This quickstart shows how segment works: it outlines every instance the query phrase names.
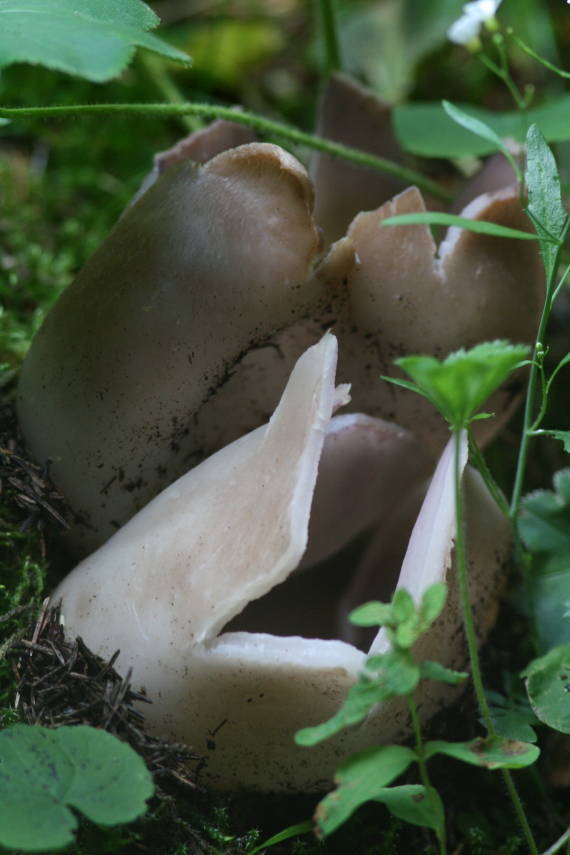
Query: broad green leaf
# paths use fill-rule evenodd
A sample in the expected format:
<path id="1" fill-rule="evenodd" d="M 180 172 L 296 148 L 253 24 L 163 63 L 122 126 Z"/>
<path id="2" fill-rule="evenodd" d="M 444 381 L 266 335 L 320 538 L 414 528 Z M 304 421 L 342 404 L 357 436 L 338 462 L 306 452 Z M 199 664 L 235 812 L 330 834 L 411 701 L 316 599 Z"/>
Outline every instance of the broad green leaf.
<path id="1" fill-rule="evenodd" d="M 560 179 L 555 159 L 542 134 L 536 125 L 531 125 L 527 135 L 527 163 L 525 175 L 528 197 L 527 211 L 534 223 L 538 234 L 541 239 L 541 251 L 547 274 L 549 276 L 556 264 L 558 247 L 549 240 L 561 241 L 567 216 L 561 197 Z"/>
<path id="2" fill-rule="evenodd" d="M 478 137 L 456 124 L 447 114 L 440 102 L 423 102 L 401 105 L 395 108 L 393 115 L 394 129 L 400 143 L 406 150 L 425 157 L 452 158 L 489 155 L 496 150 L 496 145 L 489 140 Z M 549 142 L 560 142 L 570 139 L 570 124 L 567 119 L 570 114 L 570 95 L 564 94 L 527 111 L 523 116 L 519 111 L 496 112 L 463 104 L 457 105 L 463 112 L 481 121 L 495 132 L 502 139 L 509 137 L 519 142 L 524 142 L 530 124 L 536 124 Z"/>
<path id="3" fill-rule="evenodd" d="M 433 357 L 423 356 L 408 356 L 396 360 L 396 364 L 411 376 L 421 393 L 430 400 L 448 422 L 453 429 L 460 429 L 466 426 L 486 399 L 499 387 L 511 371 L 517 368 L 528 353 L 528 346 L 512 345 L 504 340 L 479 344 L 468 351 L 462 349 L 451 354 L 441 362 Z"/>
<path id="4" fill-rule="evenodd" d="M 315 814 L 315 818 L 322 835 L 329 835 L 347 820 L 357 808 L 367 801 L 372 800 L 389 784 L 403 773 L 417 758 L 415 752 L 407 747 L 391 745 L 372 748 L 355 754 L 339 768 L 335 776 L 337 789 L 328 795 L 319 804 Z"/>
<path id="5" fill-rule="evenodd" d="M 530 581 L 529 590 L 534 616 L 534 621 L 541 652 L 570 642 L 570 566 L 566 571 L 537 576 Z"/>
<path id="6" fill-rule="evenodd" d="M 393 622 L 392 608 L 390 604 L 383 603 L 376 601 L 372 601 L 361 606 L 352 611 L 349 615 L 349 621 L 355 625 L 365 627 L 376 626 L 382 626 Z"/>
<path id="7" fill-rule="evenodd" d="M 0 68 L 16 63 L 37 64 L 99 82 L 108 80 L 120 74 L 131 60 L 136 47 L 146 48 L 171 60 L 189 64 L 190 57 L 148 32 L 159 24 L 158 16 L 141 0 L 24 0 L 0 0 Z"/>
<path id="8" fill-rule="evenodd" d="M 447 683 L 452 685 L 456 685 L 468 678 L 469 674 L 465 672 L 461 672 L 450 669 L 437 662 L 426 660 L 420 664 L 420 673 L 421 679 L 427 679 Z"/>
<path id="9" fill-rule="evenodd" d="M 440 212 L 428 211 L 398 215 L 381 220 L 381 226 L 396 226 L 421 224 L 454 226 L 478 233 L 499 237 L 526 240 L 537 240 L 538 236 L 536 234 L 499 225 L 491 222 L 463 217 Z"/>
<path id="10" fill-rule="evenodd" d="M 532 661 L 522 674 L 526 679 L 527 692 L 532 707 L 538 718 L 550 727 L 564 733 L 570 733 L 570 643 L 552 649 L 545 655 Z"/>
<path id="11" fill-rule="evenodd" d="M 427 742 L 425 746 L 425 755 L 427 759 L 437 754 L 443 754 L 473 765 L 482 767 L 492 770 L 502 768 L 513 769 L 526 767 L 535 762 L 540 753 L 538 747 L 526 743 L 501 737 L 477 738 L 469 742 L 461 743 L 452 743 L 441 740 Z"/>
<path id="12" fill-rule="evenodd" d="M 145 812 L 147 799 L 152 796 L 154 789 L 151 776 L 141 757 L 126 744 L 106 732 L 82 725 L 52 729 L 35 726 L 16 725 L 0 732 L 0 844 L 8 848 L 41 851 L 63 847 L 73 842 L 78 820 L 70 808 L 80 811 L 91 821 L 108 826 L 130 822 Z"/>
<path id="13" fill-rule="evenodd" d="M 429 788 L 419 785 L 403 785 L 395 787 L 386 788 L 377 793 L 373 800 L 381 802 L 397 817 L 406 822 L 434 830 L 439 840 L 443 839 L 445 835 L 445 817 L 443 805 L 440 796 L 434 788 Z"/>
<path id="14" fill-rule="evenodd" d="M 447 586 L 442 582 L 437 582 L 430 586 L 423 594 L 419 608 L 419 615 L 422 622 L 427 629 L 439 616 L 444 607 L 447 596 Z"/>
<path id="15" fill-rule="evenodd" d="M 447 115 L 455 122 L 469 131 L 493 144 L 497 150 L 502 152 L 511 165 L 518 180 L 522 181 L 522 175 L 519 167 L 515 159 L 499 135 L 486 123 L 480 119 L 473 116 L 447 101 L 443 100 L 442 105 Z"/>

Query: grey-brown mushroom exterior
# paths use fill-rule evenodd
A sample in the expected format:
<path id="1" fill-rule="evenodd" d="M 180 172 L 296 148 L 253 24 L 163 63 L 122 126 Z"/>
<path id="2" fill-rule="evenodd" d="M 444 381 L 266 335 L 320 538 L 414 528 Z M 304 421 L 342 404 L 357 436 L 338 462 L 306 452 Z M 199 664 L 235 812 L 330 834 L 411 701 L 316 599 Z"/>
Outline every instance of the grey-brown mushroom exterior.
<path id="1" fill-rule="evenodd" d="M 311 750 L 293 744 L 295 730 L 327 718 L 338 709 L 364 662 L 365 654 L 344 639 L 341 625 L 338 640 L 242 631 L 224 633 L 224 627 L 248 602 L 279 586 L 284 591 L 307 546 L 309 522 L 319 466 L 333 409 L 347 400 L 346 389 L 334 390 L 336 340 L 330 334 L 300 357 L 271 422 L 220 451 L 164 491 L 97 552 L 78 566 L 53 594 L 53 601 L 61 600 L 66 630 L 70 635 L 80 634 L 90 647 L 105 656 L 120 648 L 117 666 L 123 673 L 132 667 L 134 685 L 143 685 L 154 702 L 144 713 L 155 732 L 189 743 L 208 756 L 203 779 L 215 787 L 282 791 L 318 791 L 329 785 L 334 768 L 353 749 L 406 736 L 409 724 L 399 707 L 379 707 L 363 725 Z M 448 665 L 464 665 L 465 654 L 451 568 L 454 518 L 452 450 L 449 444 L 436 470 L 411 537 L 398 584 L 407 586 L 417 599 L 433 581 L 446 580 L 452 589 L 451 604 L 418 648 L 418 656 L 431 655 Z M 480 637 L 484 636 L 493 617 L 498 580 L 510 546 L 509 525 L 475 475 L 476 487 L 466 489 L 473 603 L 481 607 Z M 449 688 L 426 693 L 422 709 L 428 715 L 448 697 Z M 377 466 L 388 474 L 391 466 L 384 450 L 376 448 Z M 382 559 L 379 555 L 370 590 L 382 573 Z M 384 644 L 381 631 L 371 649 Z M 463 445 L 461 470 L 468 456 Z M 312 594 L 318 606 L 318 587 Z"/>

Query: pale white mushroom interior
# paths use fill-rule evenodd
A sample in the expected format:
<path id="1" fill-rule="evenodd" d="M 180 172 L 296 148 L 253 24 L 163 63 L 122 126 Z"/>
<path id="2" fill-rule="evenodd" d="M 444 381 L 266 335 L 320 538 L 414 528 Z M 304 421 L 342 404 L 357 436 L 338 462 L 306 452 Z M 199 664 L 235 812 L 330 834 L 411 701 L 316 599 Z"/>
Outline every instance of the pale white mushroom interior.
<path id="1" fill-rule="evenodd" d="M 298 567 L 306 551 L 319 462 L 334 494 L 338 454 L 337 442 L 348 426 L 332 418 L 335 407 L 348 401 L 346 386 L 335 390 L 336 340 L 330 332 L 299 359 L 270 422 L 216 453 L 165 490 L 90 557 L 83 561 L 54 592 L 53 601 L 61 600 L 67 632 L 80 635 L 92 649 L 107 656 L 120 649 L 118 667 L 123 673 L 132 667 L 134 684 L 143 686 L 155 702 L 144 711 L 153 729 L 208 753 L 204 779 L 215 786 L 307 791 L 325 788 L 340 759 L 353 749 L 406 735 L 407 715 L 398 706 L 378 709 L 365 724 L 311 750 L 294 746 L 293 735 L 298 728 L 324 720 L 336 711 L 363 665 L 365 653 L 344 640 L 329 640 L 307 632 L 310 640 L 291 633 L 283 637 L 260 632 L 232 631 L 218 635 L 249 603 L 278 588 Z M 406 584 L 420 597 L 425 585 L 448 576 L 453 532 L 453 487 L 447 450 L 436 470 L 405 559 Z M 478 631 L 483 635 L 493 620 L 497 577 L 508 550 L 508 527 L 480 485 L 467 489 L 472 571 L 472 596 L 481 612 Z M 462 664 L 461 617 L 452 591 L 450 607 L 423 642 L 426 650 L 437 644 L 437 658 L 452 666 Z M 366 418 L 348 423 L 354 445 L 361 444 L 382 472 L 384 459 L 393 455 L 398 429 L 392 427 L 386 455 L 379 437 L 387 426 Z M 327 580 L 323 577 L 302 595 L 312 599 L 315 630 L 320 611 L 327 606 Z M 417 488 L 426 471 L 418 452 L 419 469 L 404 470 L 402 493 Z M 446 698 L 448 689 L 425 692 L 421 711 L 428 716 Z M 381 492 L 376 484 L 363 491 L 361 511 L 369 524 L 374 518 L 369 507 Z M 402 430 L 403 459 L 414 456 L 414 439 Z M 380 518 L 395 513 L 386 501 L 377 508 Z M 372 588 L 383 574 L 381 558 L 372 577 Z M 339 547 L 354 533 L 339 527 Z M 440 533 L 426 550 L 426 531 Z M 395 481 L 392 461 L 383 472 Z M 350 570 L 345 561 L 346 585 L 352 584 Z M 455 644 L 441 644 L 441 632 L 446 640 L 455 635 Z M 314 571 L 308 568 L 296 578 L 309 578 Z M 493 532 L 492 547 L 483 532 Z"/>

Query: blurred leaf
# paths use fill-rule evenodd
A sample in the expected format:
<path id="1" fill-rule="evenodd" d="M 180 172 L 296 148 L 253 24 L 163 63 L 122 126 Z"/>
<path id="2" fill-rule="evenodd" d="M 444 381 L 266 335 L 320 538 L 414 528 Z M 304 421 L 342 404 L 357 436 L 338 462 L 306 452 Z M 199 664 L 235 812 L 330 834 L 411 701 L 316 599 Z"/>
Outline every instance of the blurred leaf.
<path id="1" fill-rule="evenodd" d="M 349 621 L 355 625 L 367 627 L 372 626 L 382 626 L 393 622 L 392 608 L 391 604 L 382 603 L 377 601 L 372 601 L 361 606 L 353 610 L 349 616 Z"/>
<path id="2" fill-rule="evenodd" d="M 398 215 L 381 220 L 381 226 L 390 226 L 423 224 L 436 225 L 454 226 L 478 233 L 507 238 L 530 240 L 537 240 L 537 235 L 486 221 L 462 217 L 457 215 L 440 212 L 428 211 Z"/>
<path id="3" fill-rule="evenodd" d="M 425 746 L 425 755 L 427 759 L 437 754 L 443 754 L 473 765 L 482 767 L 492 770 L 502 768 L 513 769 L 526 767 L 535 762 L 540 753 L 538 748 L 525 742 L 500 737 L 477 738 L 469 742 L 461 743 L 452 743 L 440 740 L 427 742 Z"/>
<path id="4" fill-rule="evenodd" d="M 447 596 L 447 586 L 442 582 L 436 582 L 428 588 L 423 593 L 419 609 L 419 613 L 420 619 L 427 629 L 440 615 L 444 607 Z"/>
<path id="5" fill-rule="evenodd" d="M 408 694 L 414 690 L 419 682 L 420 674 L 419 666 L 414 662 L 408 651 L 392 650 L 386 653 L 369 657 L 365 664 L 364 674 L 375 681 L 389 692 L 389 696 Z"/>
<path id="6" fill-rule="evenodd" d="M 260 844 L 249 850 L 245 855 L 256 855 L 264 850 L 294 837 L 309 833 L 313 830 L 313 824 L 310 820 L 302 823 L 291 826 L 274 835 Z"/>
<path id="7" fill-rule="evenodd" d="M 408 356 L 396 360 L 396 364 L 412 377 L 419 393 L 428 398 L 455 430 L 467 425 L 477 410 L 514 369 L 518 367 L 528 352 L 528 346 L 512 345 L 504 340 L 479 344 L 468 351 L 462 349 L 451 354 L 441 362 L 433 357 L 423 356 Z"/>
<path id="8" fill-rule="evenodd" d="M 469 674 L 465 672 L 461 672 L 450 669 L 437 662 L 426 660 L 420 664 L 420 674 L 422 679 L 428 679 L 454 685 L 456 685 L 468 678 Z"/>
<path id="9" fill-rule="evenodd" d="M 493 153 L 496 148 L 492 142 L 478 137 L 456 124 L 446 113 L 442 105 L 435 102 L 422 102 L 396 106 L 393 116 L 395 132 L 401 145 L 410 152 L 427 157 L 458 158 L 472 156 L 481 156 Z M 524 117 L 517 111 L 500 113 L 464 104 L 456 105 L 465 113 L 479 120 L 489 127 L 502 139 L 509 138 L 524 143 L 529 125 L 536 124 L 549 142 L 559 142 L 570 139 L 570 94 L 565 94 L 549 100 L 540 106 L 528 110 Z"/>
<path id="10" fill-rule="evenodd" d="M 380 95 L 389 102 L 401 101 L 414 85 L 415 65 L 430 52 L 445 42 L 447 29 L 456 16 L 459 8 L 457 0 L 430 0 L 429 4 L 415 0 L 384 0 L 384 2 L 360 6 L 353 3 L 346 3 L 341 13 L 341 28 L 340 32 L 345 70 L 358 78 L 362 78 Z"/>
<path id="11" fill-rule="evenodd" d="M 570 643 L 553 648 L 545 655 L 532 661 L 522 674 L 526 679 L 527 691 L 531 705 L 538 718 L 550 727 L 564 733 L 570 733 Z"/>
<path id="12" fill-rule="evenodd" d="M 445 835 L 445 817 L 444 808 L 440 796 L 434 788 L 429 788 L 419 785 L 404 785 L 395 787 L 386 788 L 375 795 L 374 800 L 381 802 L 397 817 L 406 822 L 434 830 L 439 840 L 443 840 Z"/>
<path id="13" fill-rule="evenodd" d="M 498 735 L 511 740 L 536 743 L 537 737 L 532 725 L 538 724 L 537 718 L 530 707 L 527 698 L 513 701 L 496 692 L 489 691 L 487 694 L 491 716 Z"/>
<path id="14" fill-rule="evenodd" d="M 551 430 L 541 429 L 543 430 L 535 431 L 536 435 L 549 436 L 553 438 L 562 442 L 564 447 L 564 452 L 570 453 L 570 431 L 566 430 Z"/>
<path id="15" fill-rule="evenodd" d="M 99 82 L 109 80 L 120 74 L 132 59 L 135 47 L 143 47 L 170 59 L 189 65 L 190 57 L 147 31 L 160 24 L 159 17 L 141 0 L 25 0 L 0 0 L 0 68 L 16 63 L 38 64 Z"/>
<path id="16" fill-rule="evenodd" d="M 18 724 L 0 732 L 0 844 L 8 848 L 29 851 L 44 851 L 65 846 L 73 842 L 78 820 L 69 808 L 75 808 L 96 824 L 111 826 L 132 821 L 145 812 L 147 800 L 154 792 L 152 778 L 140 756 L 129 746 L 108 733 L 83 725 L 53 729 Z"/>
<path id="17" fill-rule="evenodd" d="M 521 172 L 518 164 L 507 146 L 496 132 L 491 127 L 481 120 L 465 112 L 450 102 L 443 100 L 442 105 L 446 113 L 454 122 L 463 127 L 472 133 L 493 144 L 497 151 L 501 151 L 511 165 L 518 180 L 521 181 Z"/>
<path id="18" fill-rule="evenodd" d="M 233 89 L 245 82 L 252 68 L 274 55 L 283 48 L 285 41 L 282 30 L 277 21 L 268 19 L 223 18 L 195 20 L 187 27 L 179 27 L 172 31 L 172 40 L 192 56 L 193 72 L 214 79 L 218 85 L 226 85 Z"/>
<path id="19" fill-rule="evenodd" d="M 537 571 L 544 574 L 570 571 L 570 468 L 556 472 L 553 478 L 555 491 L 537 490 L 524 497 L 518 522 L 520 534 L 526 546 L 534 557 L 534 566 Z"/>
<path id="20" fill-rule="evenodd" d="M 346 821 L 360 805 L 381 795 L 384 788 L 400 775 L 417 759 L 414 751 L 406 747 L 393 745 L 372 748 L 355 754 L 339 768 L 335 776 L 337 788 L 320 802 L 315 813 L 315 818 L 322 835 L 330 834 Z"/>

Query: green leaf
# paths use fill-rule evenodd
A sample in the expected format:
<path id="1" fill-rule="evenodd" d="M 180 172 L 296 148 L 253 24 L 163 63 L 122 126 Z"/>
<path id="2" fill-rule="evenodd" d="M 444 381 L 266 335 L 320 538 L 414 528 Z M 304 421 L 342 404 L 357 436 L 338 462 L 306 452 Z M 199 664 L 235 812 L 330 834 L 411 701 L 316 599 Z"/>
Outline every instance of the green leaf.
<path id="1" fill-rule="evenodd" d="M 361 606 L 352 611 L 349 615 L 349 621 L 355 625 L 365 627 L 376 626 L 382 626 L 393 622 L 392 608 L 390 604 L 387 604 L 376 601 L 372 601 Z"/>
<path id="2" fill-rule="evenodd" d="M 553 573 L 570 570 L 570 467 L 556 473 L 553 478 L 555 491 L 537 490 L 524 497 L 518 522 L 519 531 L 526 546 L 540 561 L 535 563 L 535 569 L 542 573 Z"/>
<path id="3" fill-rule="evenodd" d="M 570 643 L 552 649 L 545 655 L 532 661 L 522 674 L 526 679 L 527 692 L 532 708 L 539 719 L 553 729 L 566 733 L 570 733 Z"/>
<path id="4" fill-rule="evenodd" d="M 549 436 L 553 438 L 562 442 L 564 447 L 565 452 L 570 453 L 570 431 L 566 430 L 551 430 L 543 429 L 535 432 L 534 431 L 535 435 L 545 436 Z"/>
<path id="5" fill-rule="evenodd" d="M 548 276 L 552 272 L 557 260 L 558 246 L 549 242 L 553 239 L 559 243 L 562 239 L 567 216 L 561 197 L 560 179 L 555 159 L 537 125 L 531 125 L 527 137 L 527 163 L 525 177 L 528 195 L 527 211 L 532 220 L 541 239 L 541 251 Z"/>
<path id="6" fill-rule="evenodd" d="M 461 672 L 450 669 L 437 662 L 426 660 L 420 664 L 420 673 L 421 679 L 427 679 L 447 683 L 452 685 L 456 685 L 468 678 L 469 674 L 465 672 Z"/>
<path id="7" fill-rule="evenodd" d="M 496 149 L 502 152 L 511 165 L 518 181 L 522 182 L 522 175 L 517 162 L 499 135 L 485 122 L 467 113 L 449 102 L 444 100 L 442 105 L 446 113 L 452 120 L 472 133 L 480 137 L 494 145 Z"/>
<path id="8" fill-rule="evenodd" d="M 526 240 L 537 240 L 538 236 L 533 233 L 502 226 L 491 222 L 463 217 L 440 212 L 427 211 L 414 213 L 398 215 L 386 218 L 381 221 L 381 226 L 398 226 L 423 224 L 436 225 L 455 226 L 479 233 L 499 237 Z"/>
<path id="9" fill-rule="evenodd" d="M 408 694 L 416 688 L 420 678 L 420 669 L 408 651 L 392 650 L 387 653 L 370 657 L 365 664 L 364 674 L 369 676 L 369 678 L 376 681 L 388 692 L 390 697 Z"/>
<path id="10" fill-rule="evenodd" d="M 526 767 L 535 762 L 540 753 L 538 747 L 522 742 L 497 736 L 497 737 L 480 738 L 464 743 L 452 743 L 441 740 L 427 742 L 425 746 L 425 755 L 426 759 L 438 754 L 443 754 L 473 765 L 482 767 L 492 770 L 501 768 L 514 769 Z"/>
<path id="11" fill-rule="evenodd" d="M 443 805 L 440 796 L 434 788 L 429 788 L 419 785 L 403 785 L 395 787 L 386 788 L 377 793 L 373 800 L 384 803 L 391 813 L 406 822 L 434 830 L 439 840 L 443 840 L 445 835 L 445 817 Z"/>
<path id="12" fill-rule="evenodd" d="M 439 617 L 444 607 L 447 596 L 447 587 L 445 583 L 441 582 L 436 582 L 428 588 L 423 594 L 419 609 L 419 616 L 426 629 Z"/>
<path id="13" fill-rule="evenodd" d="M 489 155 L 496 150 L 495 143 L 474 135 L 454 122 L 447 114 L 440 102 L 422 102 L 400 105 L 393 111 L 393 122 L 396 135 L 401 145 L 408 151 L 425 157 L 454 158 Z M 570 124 L 567 117 L 570 113 L 570 95 L 564 94 L 528 111 L 523 115 L 517 110 L 509 112 L 496 112 L 464 104 L 456 105 L 464 113 L 479 120 L 490 128 L 502 139 L 509 137 L 519 142 L 524 142 L 530 124 L 536 124 L 549 142 L 560 142 L 570 139 Z"/>
<path id="14" fill-rule="evenodd" d="M 502 708 L 494 705 L 490 705 L 490 711 L 492 720 L 498 735 L 512 740 L 533 743 L 537 741 L 537 735 L 532 725 L 538 724 L 537 718 L 530 708 L 514 707 L 516 708 Z"/>
<path id="15" fill-rule="evenodd" d="M 52 729 L 36 726 L 16 725 L 0 732 L 0 846 L 28 851 L 44 851 L 65 846 L 73 842 L 78 820 L 70 808 L 80 811 L 90 820 L 101 825 L 111 826 L 132 821 L 145 812 L 147 799 L 152 796 L 154 789 L 151 776 L 141 757 L 126 744 L 106 732 L 82 725 Z"/>
<path id="16" fill-rule="evenodd" d="M 0 0 L 0 68 L 22 62 L 40 65 L 72 74 L 97 82 L 106 81 L 120 74 L 132 59 L 135 47 L 144 47 L 169 59 L 188 64 L 191 60 L 186 54 L 169 45 L 148 31 L 159 24 L 158 16 L 141 0 L 24 0 Z"/>
<path id="17" fill-rule="evenodd" d="M 486 399 L 499 387 L 511 371 L 517 368 L 528 352 L 528 346 L 512 345 L 504 340 L 479 344 L 468 351 L 462 349 L 451 354 L 442 362 L 427 356 L 408 356 L 396 360 L 396 364 L 410 375 L 421 391 L 436 407 L 453 429 L 460 429 L 466 426 Z"/>
<path id="18" fill-rule="evenodd" d="M 264 850 L 294 837 L 309 833 L 313 830 L 313 824 L 310 820 L 305 822 L 291 826 L 274 835 L 252 849 L 248 850 L 247 855 L 256 855 Z"/>
<path id="19" fill-rule="evenodd" d="M 329 835 L 345 822 L 360 805 L 381 795 L 383 789 L 406 770 L 417 758 L 414 751 L 407 747 L 391 745 L 372 748 L 355 754 L 339 768 L 335 776 L 337 789 L 325 797 L 318 805 L 315 816 L 319 829 L 323 835 Z"/>

